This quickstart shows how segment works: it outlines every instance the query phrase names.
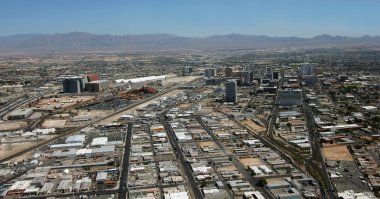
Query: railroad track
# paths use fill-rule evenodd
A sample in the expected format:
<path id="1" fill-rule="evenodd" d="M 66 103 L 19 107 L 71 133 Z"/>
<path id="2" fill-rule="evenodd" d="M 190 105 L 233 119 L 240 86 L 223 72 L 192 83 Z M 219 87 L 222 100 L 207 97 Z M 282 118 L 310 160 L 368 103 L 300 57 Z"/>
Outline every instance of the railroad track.
<path id="1" fill-rule="evenodd" d="M 202 78 L 203 77 L 199 77 L 189 82 L 178 85 L 171 88 L 155 95 L 142 100 L 129 106 L 119 110 L 102 118 L 98 119 L 87 124 L 70 130 L 63 133 L 55 137 L 34 145 L 12 154 L 0 159 L 0 163 L 2 163 L 10 160 L 14 158 L 30 151 L 38 148 L 44 145 L 46 145 L 59 139 L 70 135 L 86 127 L 90 126 L 108 118 L 109 118 L 128 110 L 153 99 L 157 98 L 161 96 L 177 89 L 182 86 L 195 82 Z"/>

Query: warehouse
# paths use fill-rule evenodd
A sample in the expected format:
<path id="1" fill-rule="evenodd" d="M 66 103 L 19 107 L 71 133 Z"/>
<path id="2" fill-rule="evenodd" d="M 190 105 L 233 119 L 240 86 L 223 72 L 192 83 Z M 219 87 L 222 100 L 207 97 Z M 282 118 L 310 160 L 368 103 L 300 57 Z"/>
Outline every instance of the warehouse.
<path id="1" fill-rule="evenodd" d="M 24 119 L 30 116 L 33 112 L 33 110 L 31 109 L 19 109 L 15 111 L 10 114 L 9 117 L 10 120 L 23 119 Z"/>
<path id="2" fill-rule="evenodd" d="M 106 145 L 108 141 L 108 137 L 96 137 L 98 138 L 94 138 L 92 141 L 91 146 L 99 146 Z"/>
<path id="3" fill-rule="evenodd" d="M 109 175 L 105 172 L 98 172 L 96 177 L 96 181 L 98 184 L 103 183 L 107 180 L 107 175 Z"/>
<path id="4" fill-rule="evenodd" d="M 67 144 L 71 144 L 78 143 L 83 144 L 85 140 L 85 135 L 75 135 L 67 137 L 66 141 L 64 142 Z"/>
<path id="5" fill-rule="evenodd" d="M 90 157 L 103 156 L 112 155 L 114 154 L 115 146 L 111 145 L 105 145 L 107 146 L 102 146 L 99 148 L 97 148 L 91 149 L 91 153 L 87 154 L 85 154 L 86 157 Z"/>
<path id="6" fill-rule="evenodd" d="M 31 184 L 32 181 L 30 180 L 26 180 L 28 181 L 17 181 L 14 183 L 12 185 L 8 190 L 7 195 L 19 194 L 23 193 L 26 189 L 30 188 Z"/>

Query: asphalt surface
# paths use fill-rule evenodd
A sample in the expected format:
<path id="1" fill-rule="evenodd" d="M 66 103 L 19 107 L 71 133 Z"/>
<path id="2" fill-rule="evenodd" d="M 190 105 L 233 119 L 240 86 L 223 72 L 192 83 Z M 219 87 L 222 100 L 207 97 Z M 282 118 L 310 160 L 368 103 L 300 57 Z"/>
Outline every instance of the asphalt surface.
<path id="1" fill-rule="evenodd" d="M 325 197 L 332 199 L 336 198 L 335 190 L 333 185 L 328 174 L 327 168 L 326 165 L 322 152 L 320 145 L 320 138 L 316 128 L 315 125 L 314 119 L 311 112 L 310 108 L 304 105 L 304 109 L 307 123 L 309 131 L 310 141 L 312 152 L 312 157 L 307 158 L 306 163 L 307 164 L 312 165 L 315 160 L 319 161 L 319 165 L 318 166 L 320 169 L 327 193 L 323 193 L 323 192 L 320 194 L 325 194 Z"/>
<path id="2" fill-rule="evenodd" d="M 130 154 L 131 140 L 132 135 L 133 131 L 133 124 L 131 121 L 129 124 L 128 122 L 127 134 L 125 140 L 125 145 L 123 161 L 121 174 L 120 178 L 120 182 L 119 189 L 120 193 L 118 198 L 121 199 L 126 199 L 127 194 L 128 190 L 128 180 L 129 168 L 128 170 Z"/>
<path id="3" fill-rule="evenodd" d="M 198 78 L 191 81 L 171 88 L 156 95 L 149 97 L 131 105 L 122 109 L 118 110 L 111 114 L 87 124 L 68 131 L 48 140 L 25 149 L 16 153 L 10 155 L 1 159 L 0 158 L 0 163 L 10 160 L 27 152 L 38 148 L 44 145 L 48 144 L 57 140 L 63 137 L 68 136 L 84 128 L 92 125 L 98 122 L 118 114 L 136 106 L 137 106 L 150 100 L 156 98 L 174 90 L 184 85 L 190 84 L 194 82 L 199 80 L 201 78 Z"/>
<path id="4" fill-rule="evenodd" d="M 270 194 L 269 191 L 262 187 L 256 186 L 260 178 L 256 178 L 251 175 L 244 166 L 237 158 L 234 154 L 229 151 L 224 144 L 205 124 L 200 117 L 196 117 L 196 120 L 200 123 L 203 128 L 212 138 L 225 155 L 229 157 L 234 165 L 238 168 L 239 172 L 243 174 L 244 178 L 257 190 L 261 192 L 264 196 L 265 198 L 274 199 L 273 195 Z"/>
<path id="5" fill-rule="evenodd" d="M 190 187 L 192 190 L 193 195 L 194 193 L 194 198 L 199 199 L 200 199 L 204 198 L 193 175 L 191 171 L 190 165 L 186 162 L 185 158 L 183 155 L 177 140 L 173 140 L 176 138 L 174 133 L 168 122 L 163 119 L 163 116 L 161 116 L 161 120 L 166 130 L 172 146 L 175 152 L 176 158 L 179 159 L 183 167 L 188 181 L 189 181 Z"/>

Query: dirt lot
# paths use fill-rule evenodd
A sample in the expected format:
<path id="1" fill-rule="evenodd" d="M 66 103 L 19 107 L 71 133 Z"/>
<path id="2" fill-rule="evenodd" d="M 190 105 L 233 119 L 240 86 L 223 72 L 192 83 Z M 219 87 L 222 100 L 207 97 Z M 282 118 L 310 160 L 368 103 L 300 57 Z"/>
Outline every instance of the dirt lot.
<path id="1" fill-rule="evenodd" d="M 8 122 L 2 121 L 0 119 L 0 131 L 6 131 L 13 130 L 25 127 L 27 124 L 27 122 L 23 121 L 6 121 Z"/>
<path id="2" fill-rule="evenodd" d="M 66 121 L 65 119 L 54 119 L 56 120 L 48 119 L 50 120 L 45 120 L 42 125 L 43 128 L 61 128 L 65 127 Z"/>
<path id="3" fill-rule="evenodd" d="M 259 125 L 252 121 L 252 120 L 249 119 L 247 120 L 242 121 L 242 123 L 248 126 L 256 132 L 260 133 L 265 132 L 266 132 L 266 128 L 263 127 Z"/>
<path id="4" fill-rule="evenodd" d="M 0 158 L 2 158 L 7 157 L 7 156 L 17 152 L 25 148 L 32 146 L 37 143 L 29 142 L 23 142 L 21 143 L 14 143 L 4 144 L 0 144 Z"/>
<path id="5" fill-rule="evenodd" d="M 347 146 L 343 145 L 331 145 L 333 146 L 323 147 L 323 153 L 324 157 L 328 160 L 334 160 L 349 161 L 353 160 L 353 158 L 348 149 Z"/>
<path id="6" fill-rule="evenodd" d="M 213 146 L 211 147 L 217 147 L 217 144 L 213 141 L 209 141 L 205 142 L 197 142 L 197 143 L 201 148 Z"/>
<path id="7" fill-rule="evenodd" d="M 261 165 L 262 163 L 261 159 L 257 158 L 241 158 L 239 161 L 244 165 L 247 167 L 249 165 Z"/>
<path id="8" fill-rule="evenodd" d="M 32 108 L 37 109 L 46 109 L 63 108 L 71 106 L 76 104 L 80 102 L 87 102 L 92 100 L 96 97 L 94 96 L 71 96 L 73 97 L 67 96 L 63 96 L 65 97 L 53 98 L 48 98 L 42 99 L 35 104 L 34 105 Z"/>
<path id="9" fill-rule="evenodd" d="M 165 86 L 169 86 L 180 83 L 184 83 L 189 82 L 198 78 L 200 77 L 198 76 L 188 76 L 184 77 L 182 76 L 180 77 L 171 77 L 167 78 L 163 81 L 163 85 Z"/>

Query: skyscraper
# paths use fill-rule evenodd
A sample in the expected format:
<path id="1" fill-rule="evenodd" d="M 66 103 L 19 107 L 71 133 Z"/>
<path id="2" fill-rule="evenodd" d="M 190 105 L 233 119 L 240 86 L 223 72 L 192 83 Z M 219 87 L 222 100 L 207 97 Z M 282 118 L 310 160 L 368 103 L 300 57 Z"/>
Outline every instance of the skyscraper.
<path id="1" fill-rule="evenodd" d="M 207 77 L 215 77 L 216 75 L 216 69 L 214 68 L 209 68 L 204 70 L 206 71 L 204 73 L 206 78 Z"/>
<path id="2" fill-rule="evenodd" d="M 226 67 L 225 70 L 225 77 L 229 78 L 227 77 L 233 77 L 233 69 L 230 67 Z"/>
<path id="3" fill-rule="evenodd" d="M 188 66 L 187 66 L 183 68 L 182 75 L 185 76 L 191 76 L 192 72 L 192 67 Z"/>
<path id="4" fill-rule="evenodd" d="M 300 73 L 302 76 L 307 75 L 314 75 L 314 65 L 312 64 L 303 64 L 302 66 L 301 64 Z"/>
<path id="5" fill-rule="evenodd" d="M 72 77 L 70 78 L 64 79 L 62 83 L 63 85 L 63 92 L 66 93 L 80 93 L 84 91 L 84 78 L 82 77 Z"/>
<path id="6" fill-rule="evenodd" d="M 232 102 L 237 103 L 237 84 L 236 80 L 229 80 L 226 84 L 225 82 L 226 98 L 226 102 Z"/>
<path id="7" fill-rule="evenodd" d="M 250 73 L 249 71 L 244 71 L 241 73 L 242 79 L 242 83 L 245 84 L 249 84 L 251 82 Z"/>

